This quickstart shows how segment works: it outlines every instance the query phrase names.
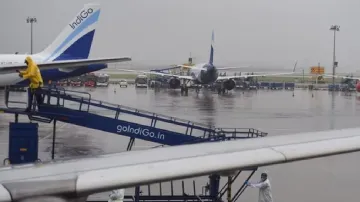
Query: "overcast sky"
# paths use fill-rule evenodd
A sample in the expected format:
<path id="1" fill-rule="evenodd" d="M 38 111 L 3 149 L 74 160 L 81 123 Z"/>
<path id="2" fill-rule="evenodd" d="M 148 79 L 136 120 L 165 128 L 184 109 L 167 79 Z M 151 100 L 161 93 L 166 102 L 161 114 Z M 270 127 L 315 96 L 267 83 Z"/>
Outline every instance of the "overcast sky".
<path id="1" fill-rule="evenodd" d="M 96 32 L 91 57 L 120 56 L 131 56 L 135 64 L 164 65 L 178 64 L 186 62 L 191 51 L 195 62 L 208 62 L 212 28 L 215 30 L 215 50 L 214 63 L 218 65 L 226 65 L 233 66 L 248 65 L 287 68 L 291 69 L 297 59 L 299 67 L 308 67 L 319 63 L 326 68 L 326 72 L 330 73 L 331 69 L 333 45 L 333 33 L 329 29 L 332 24 L 340 24 L 340 32 L 337 32 L 336 55 L 339 62 L 338 72 L 360 70 L 360 48 L 359 37 L 360 1 L 354 0 L 181 0 L 97 0 L 101 5 L 100 23 Z M 30 52 L 30 25 L 25 23 L 27 16 L 36 16 L 38 21 L 34 28 L 34 52 L 40 51 L 47 46 L 82 8 L 84 4 L 94 2 L 86 0 L 63 0 L 59 1 L 47 0 L 33 0 L 29 1 L 17 0 L 2 0 L 0 6 L 0 53 Z"/>

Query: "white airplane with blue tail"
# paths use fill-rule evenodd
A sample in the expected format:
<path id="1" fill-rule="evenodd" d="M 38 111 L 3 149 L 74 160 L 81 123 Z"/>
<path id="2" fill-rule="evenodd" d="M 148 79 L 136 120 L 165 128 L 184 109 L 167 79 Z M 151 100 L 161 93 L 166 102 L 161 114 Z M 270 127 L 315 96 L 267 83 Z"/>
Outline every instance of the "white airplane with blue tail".
<path id="1" fill-rule="evenodd" d="M 144 74 L 150 74 L 170 77 L 169 81 L 169 88 L 174 89 L 181 88 L 181 92 L 187 92 L 188 90 L 187 85 L 190 80 L 197 86 L 213 84 L 214 82 L 222 84 L 220 86 L 219 93 L 231 90 L 235 88 L 236 84 L 234 79 L 239 78 L 257 77 L 272 76 L 284 75 L 295 74 L 296 63 L 292 72 L 284 72 L 264 74 L 239 75 L 229 76 L 221 76 L 218 71 L 228 70 L 230 69 L 245 68 L 243 67 L 216 67 L 213 61 L 214 57 L 214 32 L 213 30 L 212 35 L 209 62 L 196 64 L 192 66 L 186 65 L 177 65 L 174 67 L 179 67 L 188 68 L 190 72 L 190 76 L 184 75 L 180 75 L 163 73 L 155 71 L 143 71 L 124 69 L 119 69 L 117 70 L 131 72 L 136 72 Z M 199 88 L 196 88 L 197 92 L 199 91 Z"/>
<path id="2" fill-rule="evenodd" d="M 86 4 L 84 7 L 69 23 L 52 43 L 42 51 L 38 53 L 30 55 L 20 54 L 4 54 L 0 55 L 0 86 L 17 85 L 27 85 L 28 81 L 23 79 L 18 76 L 17 70 L 26 68 L 26 64 L 24 62 L 26 57 L 29 56 L 37 63 L 42 75 L 44 81 L 46 84 L 49 80 L 54 81 L 70 77 L 78 76 L 87 73 L 107 68 L 107 63 L 113 63 L 118 62 L 131 61 L 131 58 L 127 57 L 102 58 L 94 59 L 88 59 L 92 46 L 93 40 L 98 23 L 101 9 L 99 4 Z"/>

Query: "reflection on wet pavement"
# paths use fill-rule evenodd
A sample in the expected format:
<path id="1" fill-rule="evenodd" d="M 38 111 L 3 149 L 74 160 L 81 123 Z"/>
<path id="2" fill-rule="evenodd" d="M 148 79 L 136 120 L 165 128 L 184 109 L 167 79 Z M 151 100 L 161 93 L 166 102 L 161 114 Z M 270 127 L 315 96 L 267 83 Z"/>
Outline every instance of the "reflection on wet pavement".
<path id="1" fill-rule="evenodd" d="M 92 90 L 81 88 L 73 88 L 73 90 L 88 91 L 93 98 L 158 113 L 222 127 L 254 128 L 269 133 L 269 136 L 321 130 L 346 128 L 359 126 L 360 108 L 360 98 L 354 96 L 348 96 L 340 92 L 333 93 L 325 91 L 314 92 L 314 98 L 308 90 L 295 90 L 295 97 L 292 96 L 292 91 L 273 91 L 263 90 L 242 92 L 234 91 L 227 95 L 220 96 L 210 91 L 202 90 L 198 95 L 191 90 L 188 96 L 181 96 L 180 90 L 168 90 L 136 89 L 132 86 L 121 88 L 112 84 L 108 88 L 99 88 Z M 275 201 L 337 201 L 345 199 L 349 201 L 357 201 L 357 185 L 360 181 L 357 169 L 359 165 L 357 154 L 353 154 L 337 156 L 263 168 L 259 171 L 268 170 L 272 184 Z M 57 123 L 56 158 L 104 154 L 125 151 L 129 138 L 59 122 Z M 52 124 L 41 124 L 39 130 L 40 159 L 51 159 L 52 130 Z M 1 114 L 0 119 L 0 128 L 2 132 L 0 136 L 1 151 L 1 157 L 5 157 L 7 153 L 8 129 L 8 122 L 14 120 L 12 115 Z M 247 190 L 241 200 L 246 201 L 257 201 L 257 190 Z M 157 145 L 136 139 L 134 149 L 142 149 Z M 197 179 L 198 191 L 206 183 L 207 177 Z M 96 113 L 113 116 L 109 111 L 97 110 Z M 0 99 L 3 99 L 3 92 L 0 92 Z M 133 190 L 128 190 L 126 194 L 131 194 Z M 234 188 L 238 187 L 240 182 L 237 182 Z M 257 173 L 254 178 L 260 178 Z M 152 190 L 157 190 L 156 185 Z M 143 189 L 145 195 L 147 189 Z M 20 118 L 25 121 L 26 117 Z M 23 95 L 18 93 L 18 97 Z"/>

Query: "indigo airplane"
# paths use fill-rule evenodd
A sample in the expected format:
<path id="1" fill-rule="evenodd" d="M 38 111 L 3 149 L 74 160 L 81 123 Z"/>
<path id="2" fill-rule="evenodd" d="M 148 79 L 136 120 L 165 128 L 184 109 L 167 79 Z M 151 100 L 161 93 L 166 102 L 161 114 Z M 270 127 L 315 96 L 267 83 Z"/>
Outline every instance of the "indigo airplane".
<path id="1" fill-rule="evenodd" d="M 50 80 L 54 81 L 69 77 L 77 76 L 102 69 L 107 68 L 107 63 L 121 62 L 126 61 L 131 61 L 131 58 L 127 57 L 88 59 L 100 13 L 100 4 L 86 4 L 82 10 L 70 22 L 50 45 L 40 52 L 29 56 L 37 63 L 43 77 L 44 82 L 46 83 Z M 27 85 L 28 81 L 19 77 L 16 70 L 26 68 L 25 59 L 28 55 L 16 54 L 4 54 L 0 56 L 0 86 L 17 85 Z"/>
<path id="2" fill-rule="evenodd" d="M 235 87 L 235 83 L 234 79 L 239 78 L 257 77 L 270 76 L 293 74 L 295 73 L 295 66 L 293 72 L 275 73 L 270 74 L 248 75 L 221 76 L 219 75 L 218 70 L 226 70 L 240 68 L 244 67 L 216 67 L 213 62 L 214 54 L 214 46 L 213 48 L 214 40 L 214 32 L 212 32 L 212 36 L 209 62 L 205 63 L 195 64 L 194 66 L 182 65 L 176 65 L 176 67 L 181 67 L 189 69 L 191 75 L 187 76 L 183 75 L 168 74 L 155 71 L 151 71 L 147 72 L 135 70 L 121 69 L 119 70 L 124 71 L 133 72 L 137 72 L 145 74 L 153 74 L 162 76 L 166 76 L 170 77 L 169 81 L 169 88 L 174 89 L 181 88 L 181 92 L 187 92 L 188 90 L 187 85 L 190 80 L 197 86 L 196 90 L 198 91 L 201 85 L 207 85 L 215 83 L 221 83 L 220 87 L 219 92 L 225 92 L 225 90 L 231 90 Z"/>

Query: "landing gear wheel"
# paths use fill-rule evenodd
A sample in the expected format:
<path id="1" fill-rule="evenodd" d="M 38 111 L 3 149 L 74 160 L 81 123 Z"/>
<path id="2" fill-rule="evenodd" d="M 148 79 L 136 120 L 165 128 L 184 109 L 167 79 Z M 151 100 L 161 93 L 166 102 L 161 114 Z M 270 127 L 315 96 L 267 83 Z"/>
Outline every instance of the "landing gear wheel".
<path id="1" fill-rule="evenodd" d="M 221 94 L 225 94 L 226 89 L 224 88 L 219 88 L 217 89 L 218 91 L 219 96 Z"/>
<path id="2" fill-rule="evenodd" d="M 10 165 L 10 161 L 9 158 L 5 158 L 3 161 L 3 165 Z"/>
<path id="3" fill-rule="evenodd" d="M 188 93 L 188 87 L 186 86 L 181 86 L 181 95 L 185 94 L 187 97 Z"/>
<path id="4" fill-rule="evenodd" d="M 196 93 L 199 93 L 200 89 L 198 86 L 195 88 Z"/>

